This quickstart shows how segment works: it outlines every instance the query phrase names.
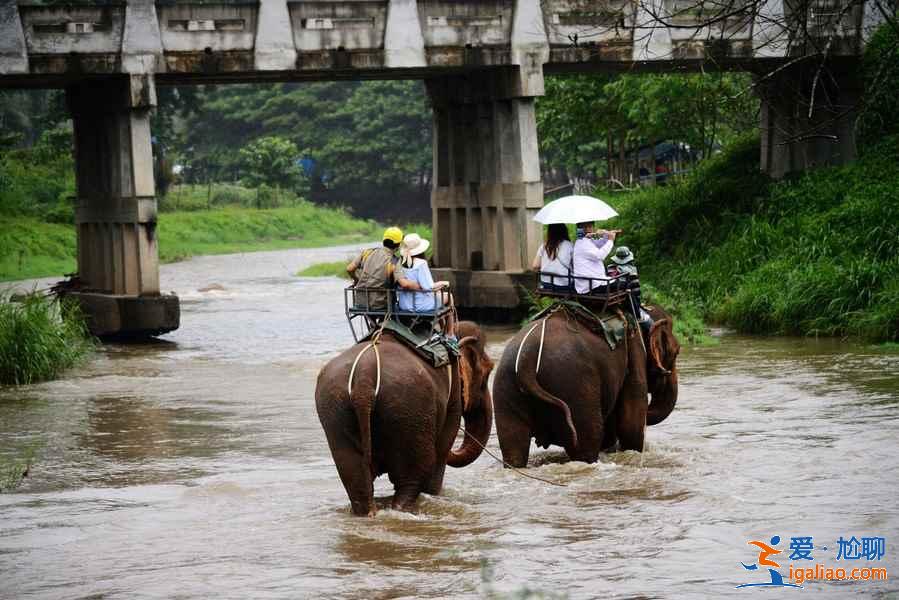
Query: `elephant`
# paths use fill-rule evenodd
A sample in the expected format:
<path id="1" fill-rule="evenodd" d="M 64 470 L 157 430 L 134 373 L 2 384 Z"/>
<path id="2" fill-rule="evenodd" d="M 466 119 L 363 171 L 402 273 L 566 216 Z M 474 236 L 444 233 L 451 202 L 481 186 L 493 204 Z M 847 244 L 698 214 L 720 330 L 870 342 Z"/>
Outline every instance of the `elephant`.
<path id="1" fill-rule="evenodd" d="M 547 318 L 542 349 L 539 328 L 528 337 L 531 326 L 526 327 L 508 343 L 494 377 L 493 390 L 496 427 L 503 458 L 509 466 L 523 467 L 527 464 L 531 437 L 539 446 L 560 445 L 571 460 L 596 462 L 601 452 L 615 447 L 643 451 L 645 425 L 659 424 L 671 413 L 677 401 L 678 383 L 676 361 L 680 346 L 673 332 L 673 318 L 659 307 L 647 307 L 654 322 L 642 345 L 639 326 L 629 325 L 623 340 L 613 351 L 606 340 L 563 312 L 555 312 Z"/>
<path id="2" fill-rule="evenodd" d="M 461 354 L 446 367 L 435 368 L 387 330 L 378 339 L 377 352 L 364 350 L 370 342 L 363 341 L 330 360 L 319 373 L 315 393 L 317 412 L 340 478 L 351 502 L 354 515 L 374 516 L 376 509 L 373 496 L 373 479 L 386 473 L 394 486 L 393 509 L 411 512 L 421 492 L 435 495 L 441 492 L 446 465 L 463 468 L 478 458 L 487 442 L 492 429 L 492 401 L 487 381 L 494 365 L 485 350 L 485 337 L 476 323 L 465 321 L 456 324 Z M 452 448 L 464 417 L 466 435 L 458 451 Z"/>

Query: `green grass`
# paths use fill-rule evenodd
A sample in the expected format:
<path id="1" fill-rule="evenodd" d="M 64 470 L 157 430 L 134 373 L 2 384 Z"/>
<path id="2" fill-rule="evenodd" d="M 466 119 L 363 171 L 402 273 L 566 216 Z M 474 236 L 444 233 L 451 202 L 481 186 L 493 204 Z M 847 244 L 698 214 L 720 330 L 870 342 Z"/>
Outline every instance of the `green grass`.
<path id="1" fill-rule="evenodd" d="M 343 210 L 320 207 L 307 202 L 300 202 L 297 206 L 262 210 L 229 207 L 215 211 L 165 213 L 160 215 L 158 229 L 160 258 L 165 263 L 195 255 L 312 247 L 369 242 L 379 237 L 382 229 L 377 223 L 354 218 Z"/>
<path id="2" fill-rule="evenodd" d="M 22 302 L 11 302 L 0 298 L 0 384 L 20 385 L 50 379 L 83 360 L 93 347 L 93 343 L 87 332 L 84 322 L 74 307 L 51 298 L 35 294 L 27 296 Z"/>
<path id="3" fill-rule="evenodd" d="M 892 136 L 867 149 L 857 162 L 841 167 L 820 169 L 776 183 L 758 171 L 758 139 L 748 138 L 721 155 L 710 160 L 677 185 L 648 189 L 615 198 L 621 214 L 618 225 L 626 231 L 619 241 L 635 250 L 642 280 L 681 303 L 692 305 L 699 316 L 751 333 L 840 336 L 858 336 L 880 341 L 899 341 L 899 162 L 899 136 Z"/>
<path id="4" fill-rule="evenodd" d="M 310 277 L 335 277 L 349 279 L 351 278 L 345 269 L 350 260 L 345 261 L 338 261 L 314 264 L 297 272 L 297 276 Z"/>
<path id="5" fill-rule="evenodd" d="M 22 482 L 27 475 L 34 461 L 36 451 L 34 446 L 29 446 L 24 449 L 22 458 L 16 459 L 10 459 L 0 456 L 0 493 L 10 493 L 20 486 Z"/>
<path id="6" fill-rule="evenodd" d="M 300 200 L 295 206 L 261 210 L 231 207 L 218 210 L 160 213 L 158 232 L 160 258 L 164 263 L 182 260 L 194 255 L 217 254 L 311 247 L 370 242 L 380 237 L 383 228 L 375 222 L 353 218 L 343 210 L 320 207 Z M 47 276 L 59 276 L 76 270 L 75 226 L 46 223 L 27 217 L 5 217 L 0 230 L 0 281 L 4 281 Z"/>

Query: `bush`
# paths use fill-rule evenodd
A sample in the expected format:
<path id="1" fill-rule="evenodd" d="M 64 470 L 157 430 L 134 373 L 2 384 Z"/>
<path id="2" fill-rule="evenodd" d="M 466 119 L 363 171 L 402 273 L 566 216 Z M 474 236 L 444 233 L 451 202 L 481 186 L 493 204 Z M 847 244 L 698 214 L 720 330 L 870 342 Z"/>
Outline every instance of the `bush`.
<path id="1" fill-rule="evenodd" d="M 11 302 L 6 299 L 0 300 L 0 384 L 20 385 L 53 378 L 62 371 L 79 363 L 92 348 L 92 341 L 88 334 L 83 320 L 73 305 L 32 293 L 20 303 Z"/>
<path id="2" fill-rule="evenodd" d="M 666 294 L 679 294 L 678 300 L 693 303 L 702 314 L 746 332 L 815 335 L 858 335 L 881 340 L 899 340 L 899 204 L 895 190 L 899 184 L 899 136 L 885 138 L 855 163 L 830 169 L 821 169 L 775 183 L 758 173 L 757 141 L 747 140 L 704 165 L 684 181 L 672 187 L 647 189 L 623 198 L 621 213 L 622 241 L 634 249 L 643 279 Z"/>

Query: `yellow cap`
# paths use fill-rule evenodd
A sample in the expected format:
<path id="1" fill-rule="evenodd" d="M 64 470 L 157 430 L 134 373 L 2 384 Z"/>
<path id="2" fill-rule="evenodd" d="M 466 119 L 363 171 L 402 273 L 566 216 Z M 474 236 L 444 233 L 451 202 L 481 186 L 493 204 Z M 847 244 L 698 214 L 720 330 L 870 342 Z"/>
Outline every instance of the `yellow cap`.
<path id="1" fill-rule="evenodd" d="M 400 244 L 403 239 L 403 234 L 401 230 L 397 227 L 388 227 L 384 232 L 383 236 L 383 240 L 390 240 L 396 244 Z"/>

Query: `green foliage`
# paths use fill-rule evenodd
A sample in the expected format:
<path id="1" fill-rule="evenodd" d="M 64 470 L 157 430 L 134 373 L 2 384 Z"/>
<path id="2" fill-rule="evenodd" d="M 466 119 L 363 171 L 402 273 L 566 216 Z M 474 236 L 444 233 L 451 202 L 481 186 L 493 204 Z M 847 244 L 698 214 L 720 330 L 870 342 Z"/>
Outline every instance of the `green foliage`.
<path id="1" fill-rule="evenodd" d="M 751 79 L 745 74 L 715 73 L 706 75 L 639 75 L 555 77 L 546 79 L 546 95 L 537 101 L 537 115 L 542 157 L 547 166 L 563 169 L 575 176 L 605 173 L 609 142 L 617 143 L 624 135 L 628 149 L 664 139 L 688 143 L 703 156 L 709 156 L 716 145 L 727 145 L 741 132 L 756 129 L 758 100 L 748 91 Z"/>
<path id="2" fill-rule="evenodd" d="M 292 207 L 263 210 L 232 208 L 212 211 L 167 213 L 160 215 L 158 229 L 160 259 L 167 262 L 183 259 L 193 255 L 234 253 L 247 251 L 310 247 L 370 242 L 379 238 L 382 228 L 376 223 L 353 218 L 343 210 L 323 208 L 304 201 Z"/>
<path id="3" fill-rule="evenodd" d="M 2 216 L 2 227 L 0 227 L 0 281 L 4 281 L 51 275 L 58 276 L 75 271 L 76 233 L 73 225 L 52 224 L 39 221 L 33 218 Z"/>
<path id="4" fill-rule="evenodd" d="M 239 151 L 239 165 L 242 170 L 244 184 L 257 189 L 257 208 L 270 208 L 276 205 L 278 190 L 283 189 L 295 194 L 304 194 L 308 189 L 305 176 L 297 162 L 299 158 L 299 151 L 293 142 L 278 136 L 268 136 L 257 139 Z"/>
<path id="5" fill-rule="evenodd" d="M 621 224 L 627 245 L 635 250 L 642 278 L 663 291 L 694 299 L 705 315 L 746 332 L 815 335 L 857 335 L 879 340 L 899 340 L 899 168 L 899 136 L 893 136 L 872 147 L 860 161 L 843 167 L 817 170 L 790 180 L 774 183 L 758 172 L 757 141 L 746 139 L 729 151 L 709 161 L 679 185 L 645 190 L 622 197 Z"/>
<path id="6" fill-rule="evenodd" d="M 255 139 L 271 136 L 282 137 L 292 142 L 304 157 L 316 161 L 311 178 L 315 185 L 350 190 L 359 195 L 369 195 L 375 186 L 402 189 L 426 185 L 430 172 L 430 114 L 421 82 L 408 81 L 384 81 L 380 82 L 332 82 L 292 84 L 208 86 L 201 90 L 188 112 L 192 120 L 178 151 L 190 168 L 187 177 L 203 182 L 208 172 L 216 180 L 233 179 L 242 166 L 233 149 L 243 147 Z M 174 112 L 186 109 L 172 105 Z"/>
<path id="7" fill-rule="evenodd" d="M 859 117 L 858 126 L 859 142 L 863 145 L 873 144 L 884 135 L 899 133 L 899 33 L 893 24 L 885 23 L 877 30 L 866 45 L 863 59 L 864 101 Z"/>
<path id="8" fill-rule="evenodd" d="M 43 218 L 48 221 L 74 223 L 74 205 L 71 199 L 75 194 L 74 165 L 70 149 L 71 131 L 63 128 L 44 131 L 34 148 L 10 150 L 0 153 L 0 214 L 11 215 L 28 215 Z"/>
<path id="9" fill-rule="evenodd" d="M 0 384 L 20 385 L 53 378 L 62 371 L 77 364 L 89 353 L 93 346 L 83 320 L 73 306 L 36 294 L 28 295 L 22 302 L 11 302 L 7 299 L 0 299 Z"/>
<path id="10" fill-rule="evenodd" d="M 336 277 L 350 280 L 350 276 L 346 269 L 349 260 L 344 261 L 338 261 L 313 264 L 297 272 L 296 276 L 307 277 Z"/>
<path id="11" fill-rule="evenodd" d="M 9 493 L 14 491 L 22 482 L 27 475 L 33 463 L 36 451 L 34 446 L 27 446 L 22 453 L 22 457 L 14 460 L 9 460 L 0 455 L 0 493 Z"/>

